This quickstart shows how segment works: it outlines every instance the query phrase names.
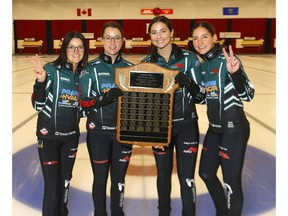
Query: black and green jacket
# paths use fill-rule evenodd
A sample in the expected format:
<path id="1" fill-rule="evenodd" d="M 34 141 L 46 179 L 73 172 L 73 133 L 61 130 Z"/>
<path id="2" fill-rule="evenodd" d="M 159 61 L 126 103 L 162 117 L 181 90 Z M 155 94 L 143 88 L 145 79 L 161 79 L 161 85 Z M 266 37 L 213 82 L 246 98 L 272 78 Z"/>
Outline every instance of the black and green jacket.
<path id="1" fill-rule="evenodd" d="M 61 140 L 68 139 L 72 139 L 79 136 L 79 125 L 81 109 L 78 105 L 78 96 L 79 76 L 80 74 L 78 70 L 73 76 L 72 68 L 72 64 L 66 62 L 65 68 L 61 68 L 61 66 L 56 66 L 51 63 L 47 63 L 44 67 L 47 74 L 46 78 L 44 82 L 35 82 L 31 99 L 34 109 L 38 111 L 38 115 L 36 135 L 40 138 Z"/>
<path id="2" fill-rule="evenodd" d="M 208 55 L 200 56 L 205 60 L 201 64 L 203 78 L 203 82 L 205 87 L 206 93 L 207 112 L 209 123 L 209 128 L 215 132 L 225 133 L 229 133 L 237 131 L 247 127 L 249 123 L 245 115 L 243 101 L 250 101 L 253 99 L 255 90 L 253 86 L 250 82 L 243 68 L 242 64 L 237 72 L 230 74 L 227 70 L 225 57 L 219 45 L 216 45 L 209 53 L 213 53 L 213 55 Z"/>
<path id="3" fill-rule="evenodd" d="M 106 90 L 114 88 L 117 88 L 115 81 L 115 67 L 126 67 L 134 65 L 127 61 L 122 58 L 121 52 L 119 52 L 118 56 L 113 64 L 110 56 L 104 54 L 103 50 L 96 59 L 90 61 L 86 71 L 82 71 L 80 78 L 80 101 L 85 101 L 86 106 L 82 106 L 87 110 L 87 120 L 86 125 L 87 131 L 96 133 L 109 134 L 114 134 L 116 130 L 117 122 L 117 116 L 118 102 L 116 101 L 111 102 L 107 103 L 102 103 L 103 95 Z M 90 100 L 93 105 L 89 106 Z"/>
<path id="4" fill-rule="evenodd" d="M 185 73 L 189 78 L 194 80 L 197 84 L 201 82 L 202 77 L 201 76 L 201 70 L 200 63 L 197 57 L 193 52 L 183 49 L 179 48 L 176 44 L 172 44 L 172 49 L 168 63 L 161 55 L 158 54 L 156 46 L 152 48 L 152 53 L 145 57 L 141 62 L 150 62 L 169 69 L 176 70 L 182 73 Z M 194 122 L 198 120 L 198 116 L 196 111 L 196 107 L 192 96 L 186 88 L 186 87 L 180 89 L 175 91 L 174 96 L 173 117 L 173 125 L 183 124 L 191 122 Z"/>

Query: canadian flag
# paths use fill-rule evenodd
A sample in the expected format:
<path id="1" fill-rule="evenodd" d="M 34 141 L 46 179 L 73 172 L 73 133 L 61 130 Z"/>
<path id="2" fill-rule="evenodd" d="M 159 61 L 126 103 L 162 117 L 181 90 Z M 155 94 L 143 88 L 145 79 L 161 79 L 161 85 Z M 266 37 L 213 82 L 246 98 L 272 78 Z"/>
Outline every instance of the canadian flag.
<path id="1" fill-rule="evenodd" d="M 92 9 L 91 8 L 85 9 L 87 10 L 78 8 L 77 11 L 77 16 L 83 16 L 81 15 L 86 16 L 91 16 L 92 14 Z"/>

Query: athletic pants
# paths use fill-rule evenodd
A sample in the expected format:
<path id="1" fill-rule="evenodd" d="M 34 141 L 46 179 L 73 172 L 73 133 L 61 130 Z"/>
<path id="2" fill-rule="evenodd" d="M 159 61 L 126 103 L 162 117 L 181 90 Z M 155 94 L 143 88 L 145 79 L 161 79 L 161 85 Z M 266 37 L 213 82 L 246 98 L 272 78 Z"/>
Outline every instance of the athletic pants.
<path id="1" fill-rule="evenodd" d="M 44 178 L 44 194 L 42 212 L 42 216 L 68 216 L 68 211 L 67 206 L 70 183 L 72 176 L 73 167 L 75 162 L 78 146 L 79 138 L 68 140 L 63 141 L 53 140 L 39 139 L 37 144 L 40 161 L 43 174 Z"/>
<path id="2" fill-rule="evenodd" d="M 125 176 L 127 171 L 131 156 L 132 152 L 132 145 L 124 145 L 117 142 L 115 134 L 99 134 L 88 132 L 87 137 L 87 145 L 88 149 L 94 177 L 92 193 L 95 211 L 94 212 L 94 216 L 107 216 L 106 205 L 106 191 L 108 176 L 110 170 L 111 186 L 110 190 L 111 202 L 110 206 L 111 212 L 111 216 L 124 216 L 123 207 L 124 196 L 125 182 Z"/>
<path id="3" fill-rule="evenodd" d="M 205 183 L 215 205 L 217 216 L 241 216 L 243 202 L 242 179 L 241 180 L 246 148 L 250 133 L 250 129 L 248 126 L 246 129 L 233 133 L 226 134 L 222 133 L 215 133 L 209 129 L 208 130 L 206 135 L 204 141 L 200 162 L 199 174 Z M 217 171 L 220 165 L 223 176 L 224 185 L 223 186 L 217 176 Z"/>
<path id="4" fill-rule="evenodd" d="M 172 137 L 170 145 L 163 151 L 160 149 L 153 148 L 157 169 L 157 178 L 158 202 L 159 216 L 169 216 L 171 209 L 171 180 L 173 168 L 174 146 L 176 151 L 176 157 L 178 178 L 180 183 L 181 196 L 182 204 L 182 216 L 194 216 L 195 214 L 196 190 L 194 176 L 198 150 L 199 138 L 199 132 L 198 123 L 196 122 L 194 123 L 186 124 L 174 127 L 172 131 Z"/>

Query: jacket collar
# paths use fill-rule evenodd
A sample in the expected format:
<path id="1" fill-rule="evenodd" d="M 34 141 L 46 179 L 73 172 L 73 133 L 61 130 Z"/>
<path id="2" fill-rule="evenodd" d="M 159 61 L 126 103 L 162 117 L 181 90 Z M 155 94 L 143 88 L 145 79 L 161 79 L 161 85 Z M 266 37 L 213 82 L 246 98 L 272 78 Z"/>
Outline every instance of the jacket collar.
<path id="1" fill-rule="evenodd" d="M 180 48 L 175 44 L 172 43 L 172 48 L 171 53 L 169 58 L 169 62 L 173 60 L 175 60 L 182 59 L 184 56 L 181 48 Z M 163 60 L 163 58 L 157 51 L 157 47 L 155 46 L 153 46 L 151 56 L 151 62 L 153 63 L 161 61 L 162 58 Z"/>
<path id="2" fill-rule="evenodd" d="M 222 51 L 222 49 L 219 43 L 216 43 L 212 49 L 211 50 L 204 54 L 200 54 L 199 56 L 205 61 L 209 61 L 215 59 Z"/>
<path id="3" fill-rule="evenodd" d="M 112 64 L 112 58 L 104 53 L 104 48 L 99 55 L 99 58 L 104 62 L 108 64 Z M 115 60 L 114 64 L 115 64 L 119 63 L 122 59 L 122 49 L 120 49 Z"/>

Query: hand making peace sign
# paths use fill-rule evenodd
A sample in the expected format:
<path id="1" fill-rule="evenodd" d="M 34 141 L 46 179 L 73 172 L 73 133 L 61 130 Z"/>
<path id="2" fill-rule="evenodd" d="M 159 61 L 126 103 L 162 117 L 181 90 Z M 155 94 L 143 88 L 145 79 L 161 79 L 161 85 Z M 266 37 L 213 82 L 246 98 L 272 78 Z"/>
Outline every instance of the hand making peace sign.
<path id="1" fill-rule="evenodd" d="M 229 51 L 230 57 L 227 53 L 224 47 L 222 50 L 226 59 L 226 63 L 227 71 L 231 74 L 235 73 L 239 68 L 240 67 L 240 63 L 239 59 L 237 59 L 234 55 L 232 48 L 231 44 L 230 46 L 229 44 Z"/>
<path id="2" fill-rule="evenodd" d="M 38 82 L 44 82 L 44 81 L 46 77 L 46 71 L 45 71 L 38 55 L 37 53 L 34 60 L 32 57 L 29 57 L 30 60 L 35 66 L 34 72 Z"/>

